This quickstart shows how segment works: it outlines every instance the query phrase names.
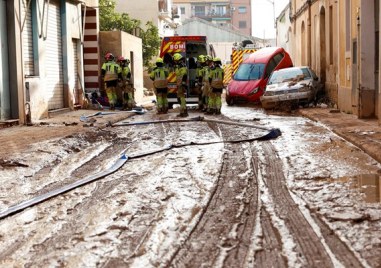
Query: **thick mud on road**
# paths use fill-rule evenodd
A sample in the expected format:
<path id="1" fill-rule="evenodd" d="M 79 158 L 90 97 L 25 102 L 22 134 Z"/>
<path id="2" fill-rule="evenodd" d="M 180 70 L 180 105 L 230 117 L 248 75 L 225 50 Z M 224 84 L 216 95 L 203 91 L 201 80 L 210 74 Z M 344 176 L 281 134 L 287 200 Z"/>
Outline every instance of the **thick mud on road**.
<path id="1" fill-rule="evenodd" d="M 129 122 L 145 122 L 155 120 L 173 120 L 169 122 L 103 128 L 33 144 L 27 151 L 13 153 L 1 160 L 0 212 L 12 206 L 108 169 L 123 155 L 130 157 L 122 167 L 111 174 L 26 209 L 0 219 L 0 266 L 5 267 L 272 267 L 381 267 L 381 204 L 365 202 L 360 188 L 353 186 L 354 180 L 362 174 L 378 174 L 380 165 L 360 150 L 333 134 L 323 126 L 300 117 L 267 115 L 253 108 L 224 107 L 223 116 L 208 118 L 240 123 L 236 125 L 212 121 L 174 122 L 176 114 L 156 115 L 152 112 L 130 118 Z M 272 128 L 279 128 L 283 134 L 275 140 L 252 140 L 265 135 Z M 200 116 L 198 112 L 191 112 L 189 117 Z M 249 124 L 256 127 L 246 127 L 242 124 Z"/>

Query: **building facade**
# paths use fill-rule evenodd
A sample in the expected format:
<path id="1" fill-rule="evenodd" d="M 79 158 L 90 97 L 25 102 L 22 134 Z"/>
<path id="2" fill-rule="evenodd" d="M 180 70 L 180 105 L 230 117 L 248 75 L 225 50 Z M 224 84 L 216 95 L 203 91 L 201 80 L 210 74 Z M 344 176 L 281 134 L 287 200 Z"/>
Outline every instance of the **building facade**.
<path id="1" fill-rule="evenodd" d="M 293 60 L 295 57 L 293 52 L 291 43 L 292 41 L 292 29 L 290 19 L 290 5 L 288 4 L 281 12 L 277 18 L 276 19 L 276 46 L 283 47 L 290 55 Z"/>
<path id="2" fill-rule="evenodd" d="M 291 42 L 295 65 L 309 65 L 314 69 L 325 85 L 326 92 L 331 101 L 342 111 L 355 114 L 360 118 L 370 118 L 375 117 L 380 118 L 381 113 L 380 100 L 380 39 L 379 35 L 380 23 L 380 7 L 379 0 L 347 0 L 343 1 L 325 0 L 290 0 Z"/>
<path id="3" fill-rule="evenodd" d="M 248 35 L 252 35 L 252 19 L 251 4 L 251 0 L 231 0 L 230 3 L 231 7 L 232 23 L 232 28 L 239 31 L 244 34 Z"/>
<path id="4" fill-rule="evenodd" d="M 251 10 L 251 0 L 202 0 L 204 1 L 196 0 L 173 0 L 173 6 L 179 16 L 181 21 L 183 22 L 190 19 L 197 18 L 202 19 L 213 24 L 233 30 L 238 31 L 242 34 L 247 35 L 251 35 L 252 31 Z"/>
<path id="5" fill-rule="evenodd" d="M 94 63 L 98 64 L 97 48 L 93 48 L 86 42 L 90 40 L 96 41 L 97 20 L 90 25 L 85 23 L 86 14 L 93 14 L 97 17 L 98 0 L 78 1 L 52 0 L 48 1 L 38 0 L 17 0 L 9 1 L 0 0 L 0 41 L 2 49 L 0 53 L 0 120 L 18 119 L 22 124 L 29 120 L 47 117 L 49 112 L 62 109 L 71 109 L 76 105 L 81 105 L 84 95 L 86 62 L 84 62 L 84 54 L 88 53 L 92 59 L 92 53 L 96 53 Z M 88 27 L 95 28 L 95 33 L 87 36 Z"/>
<path id="6" fill-rule="evenodd" d="M 136 2 L 121 0 L 116 0 L 116 10 L 121 13 L 128 13 L 131 18 L 140 20 L 142 28 L 145 29 L 146 22 L 152 22 L 154 26 L 158 28 L 159 32 L 159 36 L 163 37 L 166 36 L 172 36 L 179 22 L 174 17 L 172 6 L 172 0 L 152 0 L 136 1 Z"/>

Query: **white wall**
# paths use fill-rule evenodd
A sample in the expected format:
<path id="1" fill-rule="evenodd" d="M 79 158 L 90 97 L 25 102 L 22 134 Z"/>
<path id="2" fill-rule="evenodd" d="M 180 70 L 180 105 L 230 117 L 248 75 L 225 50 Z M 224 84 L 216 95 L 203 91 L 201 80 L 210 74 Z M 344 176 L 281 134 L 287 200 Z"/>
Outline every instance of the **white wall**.
<path id="1" fill-rule="evenodd" d="M 223 64 L 226 64 L 226 61 L 230 61 L 231 59 L 230 57 L 232 53 L 233 43 L 235 42 L 211 42 L 211 43 L 213 46 L 216 53 L 216 56 L 220 58 Z"/>

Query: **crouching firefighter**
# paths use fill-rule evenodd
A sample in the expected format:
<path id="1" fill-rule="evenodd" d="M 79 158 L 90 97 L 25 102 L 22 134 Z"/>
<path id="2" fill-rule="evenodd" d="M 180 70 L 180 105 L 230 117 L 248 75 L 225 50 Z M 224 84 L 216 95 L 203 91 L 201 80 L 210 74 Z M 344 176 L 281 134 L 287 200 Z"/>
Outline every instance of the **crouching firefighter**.
<path id="1" fill-rule="evenodd" d="M 117 97 L 116 88 L 118 83 L 118 79 L 120 82 L 122 78 L 121 70 L 120 66 L 114 61 L 115 58 L 112 53 L 106 53 L 105 58 L 106 62 L 102 64 L 101 73 L 102 78 L 105 83 L 105 89 L 108 99 L 111 111 L 112 110 L 114 110 L 117 101 Z"/>
<path id="2" fill-rule="evenodd" d="M 123 109 L 126 110 L 133 110 L 131 109 L 135 106 L 134 93 L 134 89 L 132 85 L 131 78 L 131 72 L 129 66 L 130 60 L 126 59 L 122 56 L 118 57 L 118 61 L 121 67 L 122 75 L 122 87 L 123 105 Z"/>
<path id="3" fill-rule="evenodd" d="M 213 61 L 213 65 L 210 71 L 209 76 L 209 82 L 211 87 L 211 91 L 208 103 L 208 107 L 209 109 L 208 114 L 221 114 L 221 108 L 222 104 L 221 97 L 223 89 L 224 70 L 221 67 L 221 62 L 220 58 L 214 58 Z"/>
<path id="4" fill-rule="evenodd" d="M 164 63 L 162 58 L 157 58 L 156 62 L 156 66 L 150 74 L 150 78 L 153 82 L 154 87 L 157 100 L 157 113 L 159 114 L 168 112 L 168 101 L 167 97 L 168 91 L 168 83 L 167 79 L 169 75 L 169 71 L 164 67 Z"/>
<path id="5" fill-rule="evenodd" d="M 186 104 L 186 99 L 185 99 L 187 88 L 187 69 L 183 56 L 179 53 L 174 53 L 173 58 L 175 66 L 176 81 L 177 87 L 177 98 L 179 99 L 180 105 L 180 114 L 177 116 L 183 117 L 187 117 L 188 115 Z"/>

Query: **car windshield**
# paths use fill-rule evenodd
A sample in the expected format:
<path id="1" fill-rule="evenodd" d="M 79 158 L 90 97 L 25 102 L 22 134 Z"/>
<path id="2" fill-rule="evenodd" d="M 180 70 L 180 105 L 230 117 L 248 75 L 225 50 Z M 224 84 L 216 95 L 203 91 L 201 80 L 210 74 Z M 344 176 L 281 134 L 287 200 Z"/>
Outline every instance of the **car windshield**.
<path id="1" fill-rule="evenodd" d="M 265 64 L 261 64 L 255 63 L 257 64 L 241 64 L 238 69 L 237 71 L 234 75 L 234 79 L 237 80 L 257 80 L 261 78 L 263 74 L 264 70 Z"/>
<path id="2" fill-rule="evenodd" d="M 293 81 L 297 82 L 311 77 L 309 72 L 308 72 L 307 68 L 300 68 L 296 69 L 295 68 L 288 70 L 284 69 L 274 72 L 271 76 L 269 80 L 268 84 L 274 84 Z"/>

